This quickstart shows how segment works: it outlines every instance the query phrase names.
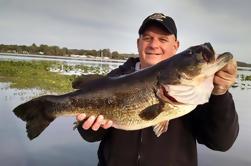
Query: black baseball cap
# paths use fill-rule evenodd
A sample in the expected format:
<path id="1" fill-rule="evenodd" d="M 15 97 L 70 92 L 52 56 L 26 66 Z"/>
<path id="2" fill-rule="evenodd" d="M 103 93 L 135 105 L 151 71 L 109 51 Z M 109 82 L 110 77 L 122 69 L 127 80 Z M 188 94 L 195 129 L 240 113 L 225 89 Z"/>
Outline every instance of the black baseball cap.
<path id="1" fill-rule="evenodd" d="M 155 13 L 149 16 L 145 19 L 140 27 L 138 32 L 140 36 L 142 33 L 143 35 L 143 33 L 148 26 L 154 24 L 158 24 L 160 25 L 171 34 L 174 34 L 177 39 L 177 30 L 174 20 L 172 18 L 161 13 Z"/>

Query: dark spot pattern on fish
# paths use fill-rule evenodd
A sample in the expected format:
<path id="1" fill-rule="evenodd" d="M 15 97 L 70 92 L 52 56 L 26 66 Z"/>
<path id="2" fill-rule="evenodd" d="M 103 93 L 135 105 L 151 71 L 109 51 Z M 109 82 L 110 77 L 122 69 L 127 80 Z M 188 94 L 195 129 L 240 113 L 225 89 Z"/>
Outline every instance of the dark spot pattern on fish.
<path id="1" fill-rule="evenodd" d="M 139 115 L 143 120 L 152 120 L 158 116 L 163 110 L 162 109 L 164 105 L 163 103 L 157 103 L 159 104 L 155 104 L 148 107 L 141 111 Z"/>

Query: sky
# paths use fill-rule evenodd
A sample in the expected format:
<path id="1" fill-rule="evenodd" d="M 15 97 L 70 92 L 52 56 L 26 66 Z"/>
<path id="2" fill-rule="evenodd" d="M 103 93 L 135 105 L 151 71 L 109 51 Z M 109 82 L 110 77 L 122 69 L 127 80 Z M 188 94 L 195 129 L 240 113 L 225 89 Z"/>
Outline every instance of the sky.
<path id="1" fill-rule="evenodd" d="M 112 51 L 117 51 L 121 53 L 137 53 L 136 41 L 138 37 L 138 30 L 143 20 L 149 15 L 156 12 L 160 12 L 172 17 L 176 23 L 178 31 L 178 39 L 180 42 L 179 52 L 193 45 L 210 42 L 217 53 L 227 52 L 232 52 L 237 60 L 242 62 L 251 63 L 251 33 L 250 35 L 251 27 L 251 9 L 250 11 L 251 1 L 247 0 L 148 0 L 0 0 L 0 44 L 7 44 L 30 45 L 34 43 L 38 45 L 42 44 L 55 45 L 62 47 L 81 49 L 103 49 L 108 48 Z"/>

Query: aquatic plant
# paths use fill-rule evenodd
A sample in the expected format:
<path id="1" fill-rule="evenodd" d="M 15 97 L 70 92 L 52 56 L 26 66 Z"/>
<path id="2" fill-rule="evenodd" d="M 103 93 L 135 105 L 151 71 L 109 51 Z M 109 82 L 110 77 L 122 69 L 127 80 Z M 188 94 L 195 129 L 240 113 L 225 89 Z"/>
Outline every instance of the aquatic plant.
<path id="1" fill-rule="evenodd" d="M 71 85 L 72 80 L 78 76 L 74 75 L 64 75 L 59 73 L 51 72 L 50 71 L 50 67 L 58 63 L 59 62 L 39 61 L 0 61 L 0 81 L 3 82 L 11 82 L 10 87 L 13 88 L 25 89 L 32 88 L 38 88 L 54 92 L 62 93 L 67 92 L 72 90 Z"/>

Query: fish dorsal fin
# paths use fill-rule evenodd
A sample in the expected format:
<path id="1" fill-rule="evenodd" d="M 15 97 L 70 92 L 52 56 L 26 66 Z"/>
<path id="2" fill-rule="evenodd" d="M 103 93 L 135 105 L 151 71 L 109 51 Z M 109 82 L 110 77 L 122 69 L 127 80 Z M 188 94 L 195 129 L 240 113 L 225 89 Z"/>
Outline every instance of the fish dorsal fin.
<path id="1" fill-rule="evenodd" d="M 82 75 L 78 77 L 74 80 L 73 80 L 72 84 L 72 88 L 77 89 L 82 89 L 80 88 L 84 87 L 84 85 L 98 79 L 104 78 L 105 76 L 97 74 L 89 74 L 85 75 Z"/>
<path id="2" fill-rule="evenodd" d="M 156 136 L 159 137 L 160 135 L 168 130 L 169 121 L 167 120 L 168 121 L 163 121 L 159 123 L 153 127 L 153 131 L 154 131 Z"/>
<path id="3" fill-rule="evenodd" d="M 162 111 L 163 105 L 164 104 L 158 103 L 160 104 L 155 104 L 148 107 L 141 111 L 139 115 L 142 119 L 147 120 L 152 120 L 158 116 L 163 110 Z"/>

